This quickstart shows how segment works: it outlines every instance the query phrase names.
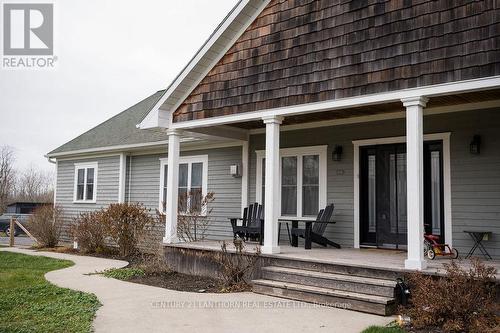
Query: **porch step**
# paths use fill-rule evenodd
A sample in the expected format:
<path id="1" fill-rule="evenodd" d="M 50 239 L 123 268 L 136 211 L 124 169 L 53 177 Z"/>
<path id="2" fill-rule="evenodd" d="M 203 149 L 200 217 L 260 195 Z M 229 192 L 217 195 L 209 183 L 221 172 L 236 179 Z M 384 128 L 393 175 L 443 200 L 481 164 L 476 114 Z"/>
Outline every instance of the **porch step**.
<path id="1" fill-rule="evenodd" d="M 297 284 L 343 291 L 391 298 L 395 298 L 395 291 L 396 283 L 394 280 L 390 280 L 360 276 L 340 274 L 330 273 L 292 268 L 272 266 L 262 268 L 262 279 Z"/>
<path id="2" fill-rule="evenodd" d="M 339 290 L 295 283 L 259 279 L 253 281 L 253 291 L 257 293 L 301 301 L 324 305 L 385 316 L 393 313 L 396 307 L 396 303 L 394 298 Z"/>

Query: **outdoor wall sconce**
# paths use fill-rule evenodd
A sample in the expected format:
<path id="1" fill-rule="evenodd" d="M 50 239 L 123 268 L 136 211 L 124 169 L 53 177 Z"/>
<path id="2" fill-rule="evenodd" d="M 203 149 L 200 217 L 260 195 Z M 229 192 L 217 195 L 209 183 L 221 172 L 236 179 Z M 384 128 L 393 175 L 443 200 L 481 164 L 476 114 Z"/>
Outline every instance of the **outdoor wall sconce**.
<path id="1" fill-rule="evenodd" d="M 335 161 L 341 161 L 343 151 L 343 147 L 340 145 L 336 145 L 332 153 L 332 160 Z"/>
<path id="2" fill-rule="evenodd" d="M 235 178 L 237 178 L 241 177 L 241 165 L 237 164 L 235 164 L 230 166 L 230 175 Z"/>
<path id="3" fill-rule="evenodd" d="M 480 154 L 481 136 L 479 135 L 474 135 L 473 138 L 472 142 L 470 144 L 470 153 L 475 155 L 479 155 Z"/>

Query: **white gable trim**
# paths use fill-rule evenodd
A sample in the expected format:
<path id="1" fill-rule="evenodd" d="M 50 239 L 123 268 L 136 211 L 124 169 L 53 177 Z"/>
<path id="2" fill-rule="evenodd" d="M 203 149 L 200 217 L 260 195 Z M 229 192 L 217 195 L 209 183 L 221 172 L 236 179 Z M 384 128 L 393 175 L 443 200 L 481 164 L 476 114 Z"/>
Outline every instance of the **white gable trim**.
<path id="1" fill-rule="evenodd" d="M 269 4 L 270 0 L 240 0 L 186 66 L 174 80 L 153 108 L 144 119 L 137 127 L 141 129 L 160 127 L 168 128 L 171 123 L 172 112 L 176 110 L 181 104 L 208 73 L 220 60 L 263 10 Z M 203 61 L 208 63 L 203 66 L 203 72 L 196 72 L 196 80 L 189 80 L 189 83 L 184 82 L 195 67 Z M 218 52 L 216 56 L 212 58 L 208 55 L 212 49 L 218 42 L 225 46 Z M 175 102 L 171 108 L 167 110 L 161 109 L 162 105 L 171 97 Z M 234 31 L 230 39 L 223 35 L 226 31 L 230 31 L 231 27 Z M 179 86 L 183 83 L 189 87 L 183 91 L 178 91 Z M 180 95 L 180 97 L 173 97 L 174 94 Z M 252 14 L 244 13 L 248 10 Z"/>
<path id="2" fill-rule="evenodd" d="M 403 99 L 422 96 L 431 97 L 485 90 L 499 88 L 500 86 L 500 75 L 484 78 L 474 79 L 441 84 L 427 86 L 400 90 L 382 93 L 352 97 L 313 103 L 302 104 L 294 106 L 274 108 L 265 110 L 241 113 L 239 114 L 172 123 L 171 129 L 185 129 L 221 125 L 225 125 L 233 123 L 260 120 L 264 117 L 283 116 L 291 116 L 319 112 L 344 109 L 393 102 L 399 102 Z"/>

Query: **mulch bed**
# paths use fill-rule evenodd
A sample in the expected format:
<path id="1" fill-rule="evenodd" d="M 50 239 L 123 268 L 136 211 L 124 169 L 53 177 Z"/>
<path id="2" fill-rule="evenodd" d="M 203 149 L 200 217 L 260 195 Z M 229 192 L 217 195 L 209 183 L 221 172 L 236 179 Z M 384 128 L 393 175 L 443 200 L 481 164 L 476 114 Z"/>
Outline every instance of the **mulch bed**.
<path id="1" fill-rule="evenodd" d="M 219 280 L 205 277 L 183 274 L 176 272 L 163 272 L 165 273 L 152 274 L 139 277 L 134 277 L 126 281 L 130 282 L 169 289 L 179 291 L 217 293 L 224 292 Z"/>
<path id="2" fill-rule="evenodd" d="M 129 282 L 164 288 L 172 290 L 189 292 L 210 293 L 219 293 L 236 292 L 251 291 L 251 286 L 238 286 L 230 290 L 224 288 L 222 282 L 217 279 L 206 277 L 184 274 L 172 271 L 167 272 L 160 272 L 139 277 L 133 277 L 127 280 Z M 114 253 L 90 254 L 84 254 L 73 248 L 63 246 L 59 246 L 54 248 L 35 248 L 35 250 L 78 255 L 120 260 L 126 260 L 130 263 L 126 268 L 140 268 L 142 260 L 149 255 L 137 256 L 132 256 L 125 259 Z"/>

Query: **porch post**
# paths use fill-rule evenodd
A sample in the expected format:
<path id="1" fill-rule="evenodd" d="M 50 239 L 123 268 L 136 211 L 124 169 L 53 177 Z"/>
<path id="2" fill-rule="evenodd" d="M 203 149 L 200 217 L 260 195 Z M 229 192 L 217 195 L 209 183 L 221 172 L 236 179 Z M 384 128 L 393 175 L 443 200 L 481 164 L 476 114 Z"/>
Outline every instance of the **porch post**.
<path id="1" fill-rule="evenodd" d="M 423 238 L 424 232 L 423 175 L 423 110 L 428 100 L 426 97 L 419 96 L 410 98 L 402 99 L 403 104 L 406 109 L 406 120 L 407 162 L 407 235 L 408 240 L 407 251 L 407 258 L 405 262 L 405 269 L 420 270 L 425 269 L 427 265 L 424 256 L 424 249 Z"/>
<path id="2" fill-rule="evenodd" d="M 264 221 L 264 245 L 262 248 L 262 253 L 272 254 L 273 253 L 279 253 L 280 249 L 278 245 L 278 224 L 279 208 L 276 203 L 279 196 L 279 178 L 280 172 L 279 168 L 280 160 L 280 145 L 279 141 L 280 131 L 280 125 L 283 121 L 283 117 L 277 116 L 271 116 L 262 118 L 266 127 L 266 141 L 265 184 Z"/>
<path id="3" fill-rule="evenodd" d="M 181 132 L 177 130 L 167 130 L 168 140 L 168 151 L 167 184 L 166 205 L 165 212 L 166 216 L 165 235 L 162 242 L 169 244 L 178 242 L 177 231 L 178 201 L 178 173 L 179 167 L 180 145 L 180 140 Z"/>

